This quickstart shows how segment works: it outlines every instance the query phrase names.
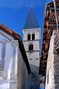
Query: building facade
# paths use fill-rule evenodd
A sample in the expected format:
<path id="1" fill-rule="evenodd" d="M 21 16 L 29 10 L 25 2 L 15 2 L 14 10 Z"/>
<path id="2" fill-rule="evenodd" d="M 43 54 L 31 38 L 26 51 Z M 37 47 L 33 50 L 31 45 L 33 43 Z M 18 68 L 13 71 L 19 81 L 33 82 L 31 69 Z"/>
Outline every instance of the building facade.
<path id="1" fill-rule="evenodd" d="M 4 25 L 0 24 L 0 89 L 28 89 L 27 85 L 28 75 L 29 73 L 30 75 L 31 70 L 30 72 L 30 67 L 29 66 L 27 57 L 25 51 L 21 38 L 21 36 L 17 33 L 10 29 Z"/>
<path id="2" fill-rule="evenodd" d="M 37 25 L 37 21 L 34 11 L 32 10 L 34 9 L 30 10 L 30 12 L 28 16 L 27 21 L 25 25 L 25 27 L 23 33 L 24 33 L 23 38 L 23 42 L 26 52 L 28 59 L 31 69 L 31 71 L 35 73 L 39 73 L 40 57 L 41 47 L 41 28 L 40 30 L 38 23 Z"/>
<path id="3" fill-rule="evenodd" d="M 45 21 L 44 22 L 43 44 L 42 44 L 42 53 L 41 53 L 41 59 L 43 59 L 41 60 L 41 65 L 40 68 L 41 70 L 39 70 L 39 72 L 40 74 L 45 75 L 46 74 L 46 64 L 47 64 L 48 50 L 49 50 L 50 40 L 52 35 L 52 36 L 53 30 L 57 30 L 57 25 L 56 26 L 55 9 L 54 9 L 54 3 L 52 2 L 51 3 L 48 3 L 48 5 L 46 7 Z M 57 14 L 57 19 L 58 19 L 58 28 L 59 28 L 59 1 L 58 0 L 55 0 L 56 1 L 56 14 Z M 44 65 L 42 66 L 42 65 Z M 42 64 L 43 63 L 43 64 Z"/>
<path id="4" fill-rule="evenodd" d="M 58 89 L 59 87 L 59 78 L 58 80 L 59 76 L 59 70 L 58 72 L 59 68 L 58 63 L 59 65 L 58 58 L 59 58 L 58 55 L 59 54 L 58 51 L 59 50 L 58 47 L 59 47 L 58 44 L 58 36 L 59 32 L 57 32 L 57 27 L 59 31 L 59 1 L 57 0 L 55 0 L 56 8 L 56 15 L 55 12 L 54 2 L 48 3 L 48 5 L 46 7 L 45 24 L 44 25 L 44 32 L 43 37 L 44 35 L 43 39 L 42 52 L 41 61 L 40 65 L 41 63 L 40 68 L 42 70 L 38 70 L 40 71 L 38 72 L 44 76 L 46 76 L 46 89 L 48 88 L 49 89 Z M 57 25 L 56 21 L 56 17 L 57 17 L 58 23 Z M 52 50 L 56 50 L 57 52 L 56 54 L 54 51 L 52 52 Z"/>

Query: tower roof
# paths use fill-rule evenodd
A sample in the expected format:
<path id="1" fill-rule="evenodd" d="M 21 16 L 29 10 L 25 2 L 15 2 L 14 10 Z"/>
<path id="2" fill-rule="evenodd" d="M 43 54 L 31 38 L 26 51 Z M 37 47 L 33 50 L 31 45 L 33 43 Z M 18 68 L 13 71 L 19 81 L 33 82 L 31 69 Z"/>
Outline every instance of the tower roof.
<path id="1" fill-rule="evenodd" d="M 38 28 L 39 27 L 37 18 L 36 17 L 34 9 L 30 9 L 29 13 L 28 14 L 24 28 L 25 29 Z"/>

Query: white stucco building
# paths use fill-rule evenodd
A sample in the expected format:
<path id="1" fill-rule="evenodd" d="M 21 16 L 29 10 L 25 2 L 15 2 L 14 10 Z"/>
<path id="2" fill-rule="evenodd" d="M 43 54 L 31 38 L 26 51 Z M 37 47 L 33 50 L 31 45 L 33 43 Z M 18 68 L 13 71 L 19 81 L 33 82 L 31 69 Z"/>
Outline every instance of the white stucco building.
<path id="1" fill-rule="evenodd" d="M 28 68 L 30 68 L 28 62 L 27 57 L 25 53 L 25 52 L 21 38 L 21 36 L 15 32 L 4 25 L 0 25 L 0 89 L 28 89 L 27 86 L 28 74 L 30 73 L 30 69 Z"/>

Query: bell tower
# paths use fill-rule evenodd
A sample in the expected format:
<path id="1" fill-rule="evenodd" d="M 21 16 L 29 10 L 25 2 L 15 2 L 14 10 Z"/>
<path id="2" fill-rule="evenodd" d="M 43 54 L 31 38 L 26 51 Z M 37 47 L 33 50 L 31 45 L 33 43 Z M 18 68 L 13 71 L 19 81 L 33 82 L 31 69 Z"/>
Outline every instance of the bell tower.
<path id="1" fill-rule="evenodd" d="M 41 51 L 41 29 L 40 29 L 38 24 L 37 21 L 35 14 L 33 9 L 32 8 L 29 12 L 27 19 L 27 21 L 24 28 L 23 33 L 23 42 L 24 46 L 28 59 L 31 69 L 32 72 L 35 73 L 39 73 L 40 57 Z"/>

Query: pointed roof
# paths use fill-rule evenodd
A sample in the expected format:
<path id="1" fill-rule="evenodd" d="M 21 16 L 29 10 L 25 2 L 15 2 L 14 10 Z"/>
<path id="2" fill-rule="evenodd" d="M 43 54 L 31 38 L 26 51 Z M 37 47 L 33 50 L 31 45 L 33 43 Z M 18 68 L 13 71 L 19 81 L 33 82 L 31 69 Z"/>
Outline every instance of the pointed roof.
<path id="1" fill-rule="evenodd" d="M 37 18 L 36 17 L 35 12 L 33 8 L 31 8 L 29 12 L 26 20 L 26 25 L 25 23 L 24 29 L 25 29 L 38 28 L 39 27 Z"/>

